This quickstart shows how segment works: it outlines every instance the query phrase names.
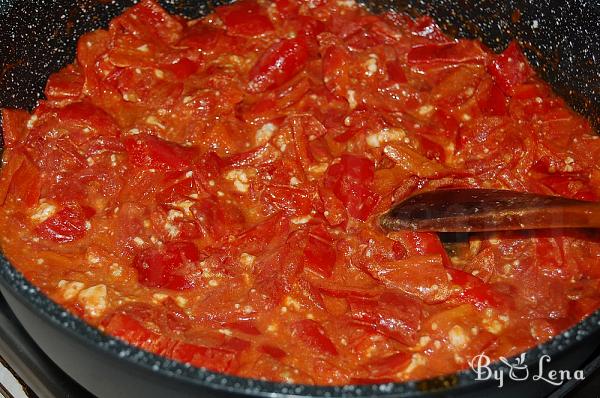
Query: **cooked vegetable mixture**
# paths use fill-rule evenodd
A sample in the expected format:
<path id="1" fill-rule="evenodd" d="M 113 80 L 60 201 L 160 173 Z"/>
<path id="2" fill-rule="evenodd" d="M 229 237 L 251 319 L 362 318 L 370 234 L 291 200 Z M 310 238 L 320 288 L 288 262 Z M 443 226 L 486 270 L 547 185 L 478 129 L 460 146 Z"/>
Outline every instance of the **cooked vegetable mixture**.
<path id="1" fill-rule="evenodd" d="M 193 21 L 170 15 L 152 0 L 144 0 L 112 21 L 108 29 L 90 32 L 79 39 L 76 61 L 49 77 L 44 98 L 32 113 L 7 108 L 2 111 L 5 148 L 0 183 L 1 249 L 24 275 L 56 301 L 95 326 L 140 348 L 211 370 L 253 378 L 311 384 L 373 383 L 424 378 L 466 368 L 471 357 L 483 352 L 492 357 L 513 355 L 550 338 L 600 307 L 600 236 L 594 231 L 543 231 L 473 235 L 449 257 L 436 234 L 407 232 L 385 234 L 377 225 L 376 216 L 396 201 L 422 191 L 453 187 L 503 188 L 597 201 L 600 194 L 600 140 L 586 120 L 574 113 L 533 72 L 516 43 L 495 55 L 477 41 L 449 39 L 428 16 L 415 19 L 401 13 L 372 14 L 350 0 L 246 0 L 217 8 L 213 14 Z"/>

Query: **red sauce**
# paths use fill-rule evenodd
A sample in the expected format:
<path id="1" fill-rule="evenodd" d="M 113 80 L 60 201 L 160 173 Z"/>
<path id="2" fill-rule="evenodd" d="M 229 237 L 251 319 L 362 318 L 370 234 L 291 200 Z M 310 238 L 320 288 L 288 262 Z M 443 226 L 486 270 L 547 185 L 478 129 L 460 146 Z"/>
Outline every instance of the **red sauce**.
<path id="1" fill-rule="evenodd" d="M 582 231 L 546 231 L 476 235 L 450 259 L 436 234 L 405 232 L 384 235 L 375 225 L 375 216 L 396 201 L 420 191 L 449 187 L 493 187 L 597 200 L 600 193 L 600 143 L 590 126 L 536 77 L 515 43 L 496 56 L 476 41 L 448 39 L 427 16 L 414 20 L 402 14 L 373 15 L 349 1 L 245 1 L 215 9 L 216 13 L 192 22 L 170 15 L 153 2 L 145 0 L 112 21 L 108 29 L 85 34 L 79 41 L 76 61 L 49 78 L 45 97 L 31 115 L 22 110 L 2 110 L 5 150 L 0 182 L 2 250 L 22 272 L 52 298 L 100 329 L 149 351 L 217 371 L 249 377 L 317 384 L 370 383 L 424 378 L 465 368 L 472 356 L 484 352 L 493 358 L 512 355 L 544 341 L 580 320 L 600 305 L 600 241 L 597 233 Z"/>

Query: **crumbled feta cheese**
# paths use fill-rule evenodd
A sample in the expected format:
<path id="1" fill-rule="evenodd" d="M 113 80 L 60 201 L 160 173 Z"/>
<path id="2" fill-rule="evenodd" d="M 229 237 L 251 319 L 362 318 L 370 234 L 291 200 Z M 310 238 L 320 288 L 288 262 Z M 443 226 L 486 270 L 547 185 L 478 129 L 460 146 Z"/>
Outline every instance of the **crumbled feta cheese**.
<path id="1" fill-rule="evenodd" d="M 466 347 L 469 342 L 470 338 L 469 337 L 461 326 L 455 325 L 450 329 L 448 333 L 448 337 L 450 342 L 454 347 L 458 349 L 462 349 Z"/>
<path id="2" fill-rule="evenodd" d="M 42 201 L 39 204 L 34 213 L 30 217 L 33 222 L 39 223 L 43 222 L 56 213 L 57 209 L 55 205 Z"/>
<path id="3" fill-rule="evenodd" d="M 378 58 L 376 54 L 370 54 L 368 59 L 365 64 L 367 70 L 365 71 L 366 76 L 372 76 L 377 72 L 378 68 L 377 62 Z"/>
<path id="4" fill-rule="evenodd" d="M 240 263 L 246 267 L 252 267 L 256 258 L 256 257 L 250 254 L 243 252 L 240 256 Z"/>
<path id="5" fill-rule="evenodd" d="M 187 305 L 188 301 L 185 297 L 180 296 L 176 296 L 175 299 L 176 304 L 181 308 L 183 308 Z"/>
<path id="6" fill-rule="evenodd" d="M 426 359 L 422 354 L 418 353 L 414 353 L 411 358 L 411 360 L 407 367 L 400 373 L 408 374 L 418 367 L 426 365 Z"/>
<path id="7" fill-rule="evenodd" d="M 309 166 L 308 171 L 313 174 L 319 174 L 323 173 L 327 170 L 328 166 L 328 164 L 326 163 L 320 163 L 318 164 Z"/>
<path id="8" fill-rule="evenodd" d="M 167 294 L 161 293 L 154 293 L 153 296 L 153 301 L 157 303 L 159 303 L 165 300 L 169 297 Z"/>
<path id="9" fill-rule="evenodd" d="M 138 101 L 138 97 L 135 94 L 124 92 L 122 95 L 123 100 L 127 102 L 136 102 Z"/>
<path id="10" fill-rule="evenodd" d="M 133 242 L 134 240 L 134 242 L 137 246 L 141 246 L 145 243 L 143 239 L 139 237 L 134 237 Z"/>
<path id="11" fill-rule="evenodd" d="M 235 189 L 239 192 L 245 193 L 248 192 L 249 186 L 249 180 L 247 174 L 244 170 L 236 169 L 230 171 L 224 176 L 228 180 L 233 181 Z"/>
<path id="12" fill-rule="evenodd" d="M 91 252 L 87 254 L 87 259 L 90 264 L 96 264 L 100 263 L 101 259 L 96 255 L 93 253 Z"/>
<path id="13" fill-rule="evenodd" d="M 111 264 L 110 269 L 109 267 L 112 276 L 116 277 L 120 277 L 122 274 L 122 269 L 120 265 L 116 263 L 112 263 L 114 264 Z"/>
<path id="14" fill-rule="evenodd" d="M 287 144 L 285 140 L 285 137 L 281 135 L 279 135 L 275 140 L 275 145 L 280 151 L 281 152 L 285 152 L 286 148 L 287 148 Z"/>
<path id="15" fill-rule="evenodd" d="M 300 184 L 300 180 L 294 176 L 293 175 L 290 179 L 290 185 L 293 186 L 298 186 Z"/>
<path id="16" fill-rule="evenodd" d="M 405 131 L 399 128 L 384 128 L 378 132 L 367 135 L 366 140 L 368 145 L 375 148 L 380 147 L 383 143 L 387 143 L 393 141 L 398 141 L 402 140 L 405 136 Z"/>
<path id="17" fill-rule="evenodd" d="M 255 141 L 256 145 L 263 145 L 268 142 L 273 135 L 276 130 L 277 130 L 277 126 L 272 123 L 266 123 L 256 131 L 255 137 Z"/>
<path id="18" fill-rule="evenodd" d="M 152 116 L 148 116 L 145 120 L 148 124 L 154 125 L 162 129 L 165 129 L 165 127 L 156 117 L 151 115 Z"/>
<path id="19" fill-rule="evenodd" d="M 180 229 L 176 226 L 169 222 L 166 222 L 164 226 L 167 233 L 170 238 L 174 238 L 178 236 L 180 232 Z"/>
<path id="20" fill-rule="evenodd" d="M 348 90 L 347 93 L 347 99 L 350 109 L 354 109 L 356 108 L 358 104 L 356 100 L 355 95 L 356 94 L 354 90 Z"/>
<path id="21" fill-rule="evenodd" d="M 28 129 L 32 129 L 33 128 L 35 124 L 38 119 L 38 116 L 36 115 L 32 115 L 27 122 L 27 125 L 26 125 Z"/>
<path id="22" fill-rule="evenodd" d="M 287 296 L 284 301 L 284 303 L 286 307 L 295 309 L 296 311 L 300 310 L 301 307 L 299 302 L 291 297 L 289 296 Z"/>
<path id="23" fill-rule="evenodd" d="M 105 310 L 107 305 L 106 301 L 107 291 L 106 285 L 100 284 L 86 289 L 81 291 L 78 296 L 80 302 L 83 304 L 86 314 L 92 317 L 97 317 L 101 315 Z"/>
<path id="24" fill-rule="evenodd" d="M 301 224 L 305 224 L 310 221 L 311 217 L 310 215 L 304 215 L 306 216 L 301 216 L 293 218 L 290 221 L 294 224 L 300 225 Z"/>
<path id="25" fill-rule="evenodd" d="M 431 113 L 434 109 L 435 108 L 431 105 L 422 105 L 417 111 L 419 115 L 424 116 L 425 116 Z"/>
<path id="26" fill-rule="evenodd" d="M 61 289 L 64 300 L 70 300 L 77 296 L 79 293 L 85 286 L 82 282 L 74 281 L 69 282 L 69 281 L 62 280 L 58 282 L 58 287 Z"/>
<path id="27" fill-rule="evenodd" d="M 172 221 L 173 221 L 178 218 L 183 218 L 184 214 L 181 211 L 172 209 L 168 211 L 167 216 L 167 220 Z"/>
<path id="28" fill-rule="evenodd" d="M 184 214 L 188 216 L 192 214 L 191 209 L 191 208 L 194 204 L 194 202 L 189 200 L 184 200 L 182 201 L 174 202 L 173 205 L 181 210 Z"/>

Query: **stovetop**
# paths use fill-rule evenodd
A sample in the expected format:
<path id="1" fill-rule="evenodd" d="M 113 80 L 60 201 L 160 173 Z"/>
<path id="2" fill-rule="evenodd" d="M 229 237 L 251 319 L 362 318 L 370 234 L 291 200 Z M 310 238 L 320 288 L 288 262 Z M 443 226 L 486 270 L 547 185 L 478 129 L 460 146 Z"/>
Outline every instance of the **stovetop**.
<path id="1" fill-rule="evenodd" d="M 94 398 L 94 396 L 71 378 L 50 360 L 27 334 L 9 308 L 2 296 L 0 294 L 0 367 L 4 366 L 12 373 L 11 378 L 13 382 L 20 383 L 23 389 L 23 395 L 29 398 Z M 580 397 L 600 398 L 600 352 L 597 352 L 584 367 L 585 380 L 581 381 L 573 380 L 564 384 L 547 398 Z M 0 397 L 9 398 L 19 398 L 14 394 L 9 389 L 2 385 L 2 378 L 0 378 Z"/>

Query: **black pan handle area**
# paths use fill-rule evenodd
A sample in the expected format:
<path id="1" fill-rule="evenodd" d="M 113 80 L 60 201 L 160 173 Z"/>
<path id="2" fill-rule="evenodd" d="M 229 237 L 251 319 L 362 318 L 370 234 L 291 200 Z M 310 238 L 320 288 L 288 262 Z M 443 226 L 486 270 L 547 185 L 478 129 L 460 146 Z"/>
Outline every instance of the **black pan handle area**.
<path id="1" fill-rule="evenodd" d="M 0 293 L 0 356 L 5 359 L 30 390 L 31 398 L 95 398 L 54 364 L 27 333 L 12 313 L 2 295 Z"/>

